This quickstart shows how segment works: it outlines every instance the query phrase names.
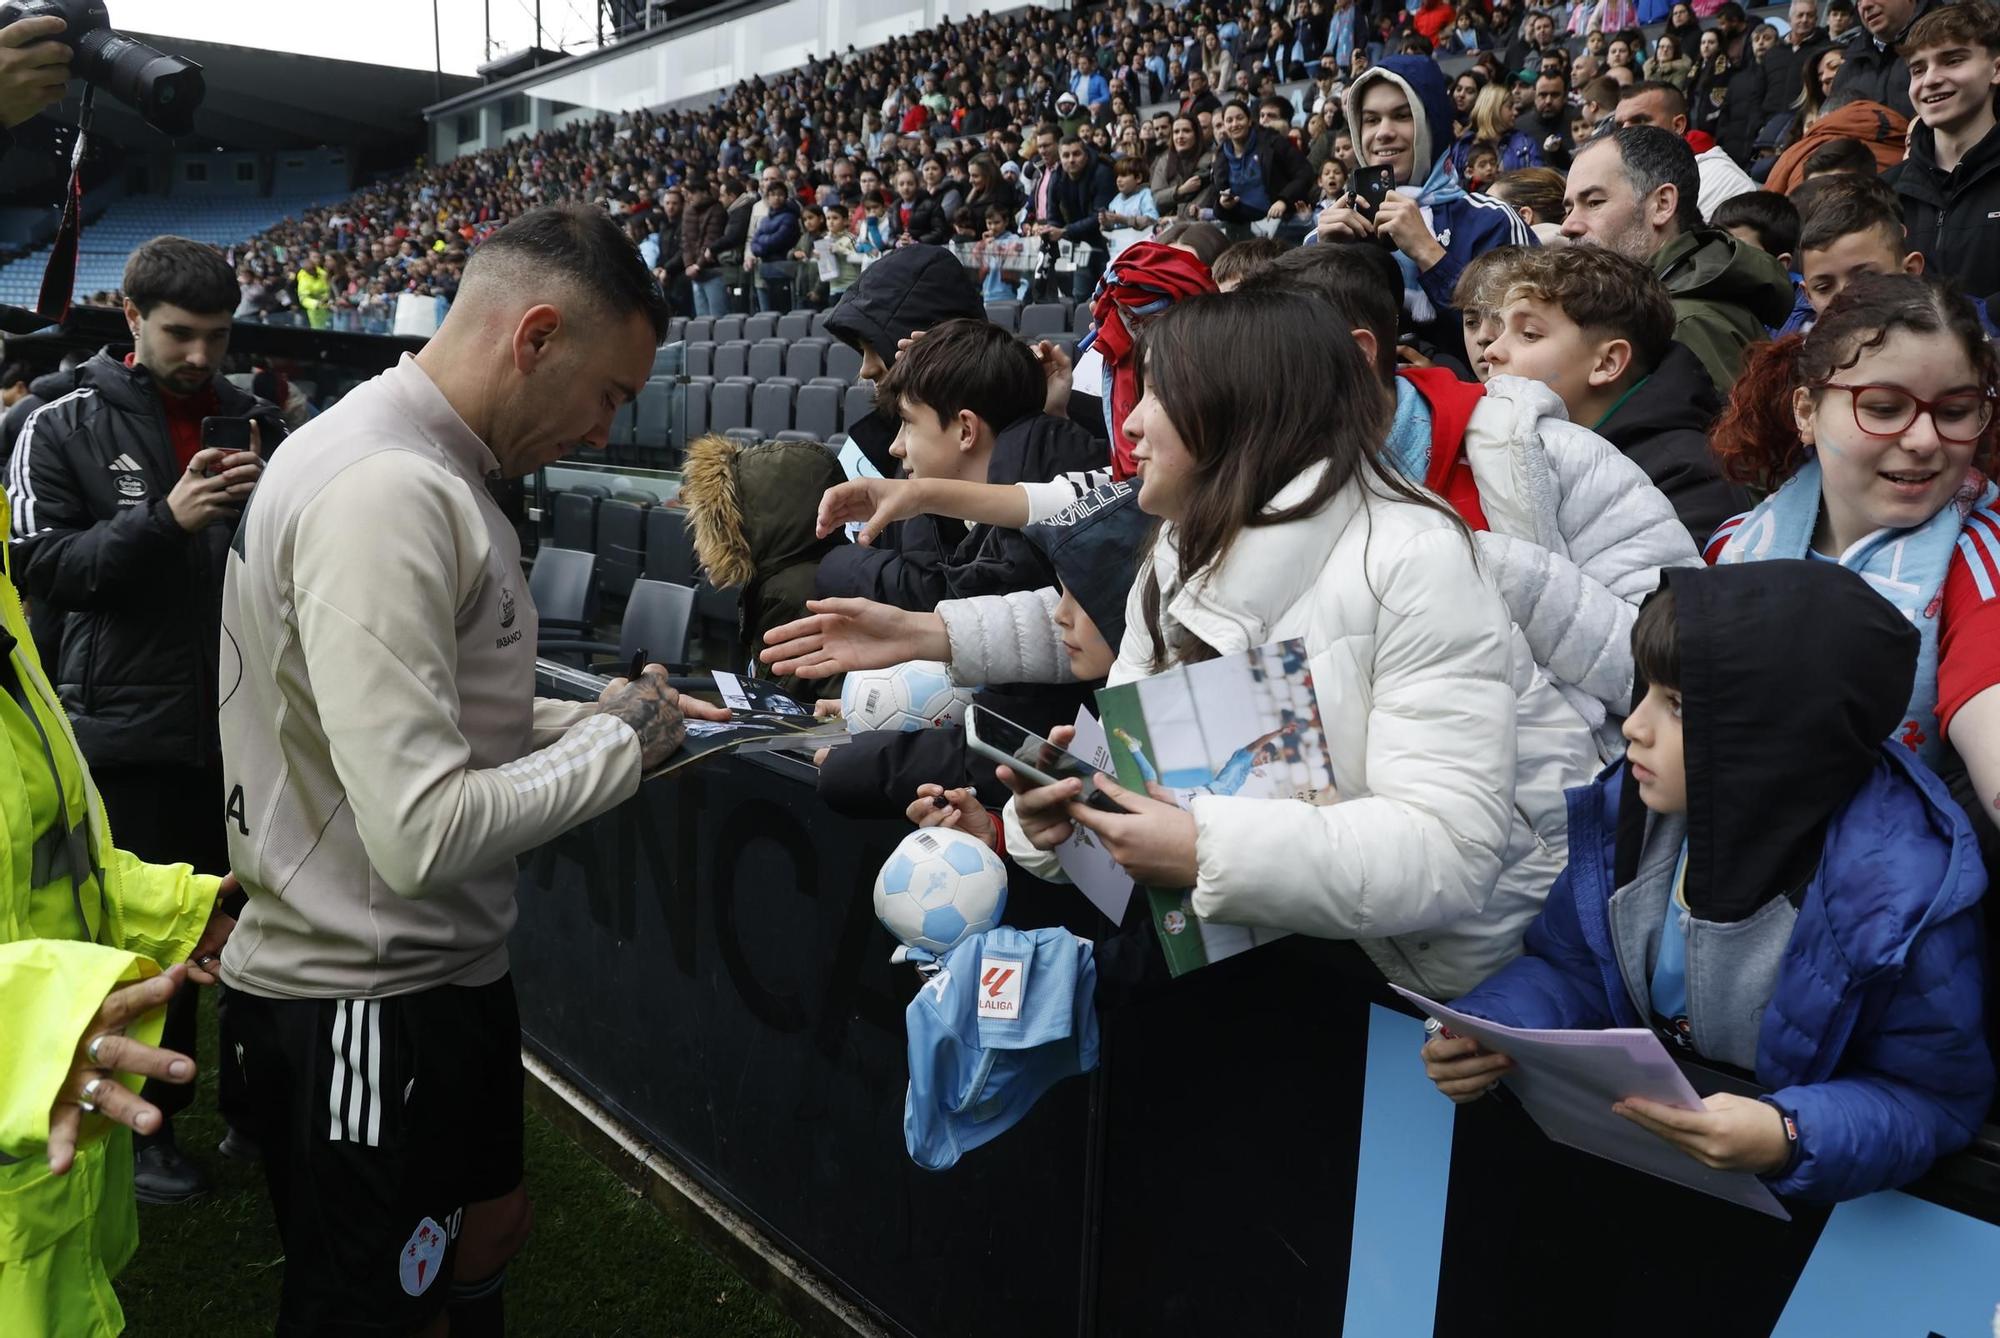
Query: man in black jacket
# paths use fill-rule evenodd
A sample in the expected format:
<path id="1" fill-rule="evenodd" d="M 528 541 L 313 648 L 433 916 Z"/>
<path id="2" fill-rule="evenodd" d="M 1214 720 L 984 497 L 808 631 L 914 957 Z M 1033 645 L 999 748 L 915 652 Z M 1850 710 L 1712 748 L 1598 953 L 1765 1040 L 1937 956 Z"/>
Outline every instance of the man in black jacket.
<path id="1" fill-rule="evenodd" d="M 1831 86 L 1830 94 L 1852 92 L 1869 101 L 1881 103 L 1912 119 L 1915 115 L 1910 96 L 1908 64 L 1897 51 L 1912 24 L 1938 6 L 1938 0 L 1861 0 L 1857 10 L 1865 33 L 1846 45 L 1844 61 Z"/>
<path id="2" fill-rule="evenodd" d="M 1108 248 L 1098 220 L 1117 192 L 1111 168 L 1079 138 L 1070 135 L 1059 142 L 1059 166 L 1048 195 L 1049 211 L 1037 228 L 1046 249 L 1065 241 L 1090 247 L 1089 261 L 1076 264 L 1072 274 L 1072 296 L 1078 301 L 1088 301 L 1104 268 Z"/>
<path id="3" fill-rule="evenodd" d="M 1762 113 L 1766 89 L 1764 68 L 1754 57 L 1745 10 L 1734 0 L 1729 0 L 1715 12 L 1716 25 L 1729 66 L 1722 107 L 1709 128 L 1718 144 L 1739 164 L 1749 164 L 1754 139 L 1764 120 Z"/>
<path id="4" fill-rule="evenodd" d="M 1517 117 L 1516 128 L 1540 148 L 1545 163 L 1559 170 L 1567 167 L 1574 149 L 1571 127 L 1572 112 L 1568 104 L 1568 79 L 1562 72 L 1553 70 L 1541 73 L 1534 82 L 1532 106 Z"/>
<path id="5" fill-rule="evenodd" d="M 1908 69 L 1919 119 L 1910 126 L 1908 156 L 1882 178 L 1899 196 L 1910 246 L 1924 255 L 1928 271 L 1954 279 L 1971 296 L 1986 299 L 2000 291 L 2000 124 L 1995 111 L 1996 86 L 2000 84 L 2000 19 L 1988 4 L 1965 4 L 1937 8 L 1912 24 L 1898 54 Z"/>
<path id="6" fill-rule="evenodd" d="M 220 607 L 225 558 L 244 504 L 285 427 L 278 410 L 218 377 L 240 291 L 234 272 L 214 247 L 163 236 L 135 250 L 124 271 L 125 311 L 137 348 L 124 360 L 102 352 L 74 370 L 69 387 L 36 410 L 24 426 L 9 469 L 15 583 L 37 607 L 38 634 L 50 629 L 55 683 L 122 847 L 154 863 L 186 862 L 205 873 L 228 873 L 218 730 Z M 142 1200 L 173 1203 L 201 1192 L 202 1176 L 175 1146 L 170 1118 L 188 1102 L 192 1089 L 148 1083 L 146 1095 L 166 1116 L 156 1135 L 135 1137 L 137 1193 Z M 194 991 L 185 989 L 170 1008 L 165 1044 L 184 1051 L 194 1043 Z M 203 446 L 205 420 L 245 420 L 249 451 Z"/>

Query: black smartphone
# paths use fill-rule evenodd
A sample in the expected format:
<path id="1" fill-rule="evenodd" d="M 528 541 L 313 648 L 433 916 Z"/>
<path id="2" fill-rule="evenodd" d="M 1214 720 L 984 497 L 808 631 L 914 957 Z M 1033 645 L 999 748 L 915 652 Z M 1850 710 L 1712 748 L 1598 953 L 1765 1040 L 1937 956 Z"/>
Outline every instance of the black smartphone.
<path id="1" fill-rule="evenodd" d="M 1351 180 L 1351 191 L 1358 202 L 1365 202 L 1366 208 L 1358 210 L 1371 218 L 1394 186 L 1393 168 L 1385 163 L 1357 168 Z"/>
<path id="2" fill-rule="evenodd" d="M 202 419 L 201 447 L 221 449 L 226 452 L 241 452 L 253 450 L 252 421 L 247 418 L 213 416 Z"/>
<path id="3" fill-rule="evenodd" d="M 1082 801 L 1105 812 L 1124 813 L 1124 809 L 1098 789 L 1093 778 L 1100 770 L 1041 736 L 974 703 L 967 711 L 965 719 L 968 747 L 994 763 L 1008 765 L 1039 785 L 1051 785 L 1073 777 L 1083 783 Z"/>

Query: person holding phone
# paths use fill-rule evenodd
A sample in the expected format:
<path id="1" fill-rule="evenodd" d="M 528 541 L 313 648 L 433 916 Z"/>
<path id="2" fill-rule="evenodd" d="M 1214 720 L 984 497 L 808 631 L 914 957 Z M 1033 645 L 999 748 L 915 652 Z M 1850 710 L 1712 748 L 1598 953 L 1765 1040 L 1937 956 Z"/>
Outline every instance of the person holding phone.
<path id="1" fill-rule="evenodd" d="M 1180 114 L 1173 119 L 1169 132 L 1167 149 L 1155 159 L 1149 188 L 1162 218 L 1190 213 L 1206 188 L 1213 168 L 1214 148 L 1205 143 L 1199 120 L 1192 114 Z"/>
<path id="2" fill-rule="evenodd" d="M 1499 246 L 1538 244 L 1523 220 L 1505 203 L 1464 189 L 1451 162 L 1451 105 L 1443 74 L 1430 57 L 1389 56 L 1354 79 L 1345 98 L 1348 124 L 1354 128 L 1361 169 L 1354 174 L 1347 199 L 1321 213 L 1308 244 L 1376 239 L 1394 249 L 1404 278 L 1404 307 L 1418 337 L 1448 353 L 1463 357 L 1463 333 L 1451 300 L 1454 287 L 1468 261 Z M 1389 169 L 1390 188 L 1377 205 L 1366 198 L 1364 174 L 1369 167 Z"/>
<path id="3" fill-rule="evenodd" d="M 1514 957 L 1560 866 L 1567 823 L 1563 789 L 1587 782 L 1598 757 L 1585 722 L 1540 674 L 1501 597 L 1482 574 L 1470 532 L 1444 502 L 1404 481 L 1381 459 L 1391 414 L 1367 355 L 1329 305 L 1294 293 L 1253 292 L 1185 298 L 1155 318 L 1140 335 L 1141 398 L 1124 425 L 1139 462 L 1138 507 L 1163 522 L 1131 589 L 1112 685 L 1294 636 L 1305 640 L 1340 800 L 1328 805 L 1215 794 L 1194 797 L 1187 809 L 1100 777 L 1096 784 L 1126 813 L 1113 815 L 1083 804 L 1075 780 L 1040 788 L 1002 769 L 1015 795 L 1004 818 L 1009 854 L 1036 877 L 1062 877 L 1051 852 L 1081 824 L 1142 884 L 1193 890 L 1193 908 L 1206 918 L 1357 942 L 1384 977 L 1413 989 L 1464 993 Z M 1243 389 L 1268 383 L 1289 388 L 1279 400 Z"/>
<path id="4" fill-rule="evenodd" d="M 245 502 L 286 429 L 280 410 L 219 377 L 240 295 L 237 273 L 213 246 L 162 236 L 135 250 L 124 269 L 125 312 L 135 347 L 122 359 L 104 351 L 86 361 L 28 419 L 12 458 L 9 477 L 14 578 L 36 609 L 35 635 L 120 840 L 143 860 L 186 863 L 211 876 L 229 872 L 221 820 L 222 768 L 217 725 L 222 564 Z M 191 1087 L 153 1087 L 146 1092 L 164 1118 L 137 1138 L 136 1192 L 147 1202 L 179 1202 L 203 1190 L 206 1176 L 178 1150 L 171 1119 L 191 1099 Z M 188 988 L 170 1005 L 165 1044 L 190 1053 L 195 1041 L 195 990 Z"/>

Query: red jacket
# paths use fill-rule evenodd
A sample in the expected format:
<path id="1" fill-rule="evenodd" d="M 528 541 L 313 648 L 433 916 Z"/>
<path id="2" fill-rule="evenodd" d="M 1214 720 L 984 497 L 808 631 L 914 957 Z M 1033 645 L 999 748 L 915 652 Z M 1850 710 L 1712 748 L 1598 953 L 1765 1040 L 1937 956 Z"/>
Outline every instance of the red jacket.
<path id="1" fill-rule="evenodd" d="M 1464 437 L 1471 416 L 1484 393 L 1484 385 L 1459 381 L 1447 368 L 1404 368 L 1397 373 L 1425 399 L 1432 416 L 1432 446 L 1424 486 L 1444 499 L 1471 529 L 1482 532 L 1491 528 L 1482 510 L 1474 476 L 1463 450 Z"/>

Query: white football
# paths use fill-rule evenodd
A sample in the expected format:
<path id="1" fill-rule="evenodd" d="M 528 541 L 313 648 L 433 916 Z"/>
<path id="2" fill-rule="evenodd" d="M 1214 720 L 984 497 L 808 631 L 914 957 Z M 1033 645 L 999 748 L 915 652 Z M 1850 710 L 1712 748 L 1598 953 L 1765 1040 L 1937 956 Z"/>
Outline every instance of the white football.
<path id="1" fill-rule="evenodd" d="M 925 949 L 941 957 L 969 935 L 998 927 L 1006 906 L 1007 880 L 1004 864 L 989 846 L 971 835 L 948 828 L 924 828 L 909 833 L 882 867 L 873 888 L 873 905 L 878 918 L 894 937 L 908 946 Z"/>
<path id="2" fill-rule="evenodd" d="M 910 661 L 881 670 L 853 671 L 845 677 L 841 698 L 842 714 L 849 734 L 881 729 L 905 732 L 959 721 L 972 698 L 972 691 L 953 682 L 945 663 L 931 661 Z"/>

